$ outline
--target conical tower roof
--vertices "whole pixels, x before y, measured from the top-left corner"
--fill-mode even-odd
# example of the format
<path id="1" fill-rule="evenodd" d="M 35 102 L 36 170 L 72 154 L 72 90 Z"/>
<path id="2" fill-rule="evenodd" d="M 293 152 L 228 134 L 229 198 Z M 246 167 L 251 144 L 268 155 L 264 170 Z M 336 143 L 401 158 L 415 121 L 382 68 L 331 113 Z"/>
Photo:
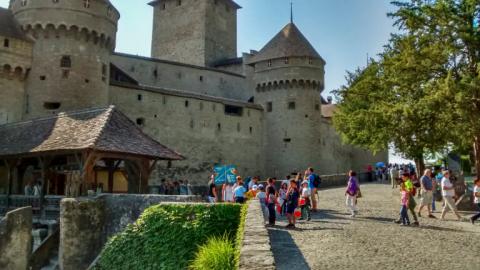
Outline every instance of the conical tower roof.
<path id="1" fill-rule="evenodd" d="M 262 48 L 258 54 L 254 56 L 251 62 L 252 63 L 273 59 L 296 56 L 301 58 L 302 56 L 315 58 L 322 59 L 321 57 L 310 43 L 300 31 L 292 21 L 284 27 L 279 33 Z"/>

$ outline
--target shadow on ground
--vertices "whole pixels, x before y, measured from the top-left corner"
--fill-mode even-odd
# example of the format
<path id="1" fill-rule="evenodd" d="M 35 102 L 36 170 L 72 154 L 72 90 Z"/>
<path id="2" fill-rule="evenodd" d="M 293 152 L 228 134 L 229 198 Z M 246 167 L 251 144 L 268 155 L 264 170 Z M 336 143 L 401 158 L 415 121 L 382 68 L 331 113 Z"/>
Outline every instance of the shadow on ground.
<path id="1" fill-rule="evenodd" d="M 277 227 L 269 229 L 269 234 L 272 245 L 272 249 L 274 256 L 276 267 L 277 270 L 309 270 L 311 269 L 303 255 L 301 251 L 296 244 L 293 239 L 289 231 L 285 229 Z M 275 241 L 271 240 L 275 239 Z"/>

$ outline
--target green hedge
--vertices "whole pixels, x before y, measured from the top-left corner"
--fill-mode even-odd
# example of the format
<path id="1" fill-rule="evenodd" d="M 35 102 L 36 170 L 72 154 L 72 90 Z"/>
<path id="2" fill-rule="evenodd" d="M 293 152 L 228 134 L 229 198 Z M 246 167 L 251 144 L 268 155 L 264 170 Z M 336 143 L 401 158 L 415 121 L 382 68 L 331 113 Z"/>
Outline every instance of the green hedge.
<path id="1" fill-rule="evenodd" d="M 224 235 L 233 242 L 238 237 L 237 232 L 241 219 L 242 206 L 237 204 L 218 204 L 212 205 L 190 204 L 188 205 L 158 205 L 146 209 L 136 223 L 128 226 L 125 230 L 110 239 L 102 252 L 100 260 L 95 269 L 103 270 L 116 269 L 187 269 L 189 264 L 193 259 L 198 248 L 207 242 L 210 237 Z"/>
<path id="2" fill-rule="evenodd" d="M 199 247 L 199 249 L 196 254 L 195 258 L 190 266 L 191 270 L 236 270 L 235 254 L 236 250 L 234 245 L 231 240 L 226 237 L 216 237 L 216 236 L 209 239 L 207 243 Z"/>

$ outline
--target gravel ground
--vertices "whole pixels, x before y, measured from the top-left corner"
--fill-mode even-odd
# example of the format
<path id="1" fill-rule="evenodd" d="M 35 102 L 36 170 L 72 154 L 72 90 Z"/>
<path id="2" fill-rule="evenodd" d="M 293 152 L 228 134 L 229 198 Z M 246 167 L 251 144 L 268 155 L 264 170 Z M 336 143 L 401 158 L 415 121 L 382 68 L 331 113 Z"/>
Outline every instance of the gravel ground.
<path id="1" fill-rule="evenodd" d="M 285 218 L 279 218 L 276 226 L 269 229 L 270 236 L 277 269 L 283 270 L 304 269 L 354 269 L 358 270 L 367 269 L 407 269 L 411 270 L 432 269 L 438 270 L 443 269 L 480 269 L 480 224 L 454 221 L 454 214 L 447 214 L 446 221 L 424 218 L 420 218 L 420 227 L 402 227 L 392 222 L 397 218 L 400 207 L 399 202 L 399 195 L 387 185 L 375 184 L 362 185 L 363 198 L 359 199 L 358 204 L 360 212 L 356 218 L 350 218 L 345 208 L 344 193 L 344 187 L 319 191 L 320 200 L 318 213 L 313 213 L 311 222 L 299 221 L 295 230 L 288 230 L 283 227 L 287 224 Z M 471 214 L 462 213 L 466 218 Z M 438 212 L 433 215 L 441 216 Z"/>

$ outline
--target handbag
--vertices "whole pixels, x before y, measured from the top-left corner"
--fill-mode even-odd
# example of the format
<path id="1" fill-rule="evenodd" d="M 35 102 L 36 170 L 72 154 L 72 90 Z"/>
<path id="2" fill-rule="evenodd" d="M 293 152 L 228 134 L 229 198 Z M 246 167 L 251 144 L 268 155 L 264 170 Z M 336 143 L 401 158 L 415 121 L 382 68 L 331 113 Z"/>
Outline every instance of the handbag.
<path id="1" fill-rule="evenodd" d="M 362 196 L 362 194 L 360 190 L 358 190 L 356 198 L 361 198 Z"/>

